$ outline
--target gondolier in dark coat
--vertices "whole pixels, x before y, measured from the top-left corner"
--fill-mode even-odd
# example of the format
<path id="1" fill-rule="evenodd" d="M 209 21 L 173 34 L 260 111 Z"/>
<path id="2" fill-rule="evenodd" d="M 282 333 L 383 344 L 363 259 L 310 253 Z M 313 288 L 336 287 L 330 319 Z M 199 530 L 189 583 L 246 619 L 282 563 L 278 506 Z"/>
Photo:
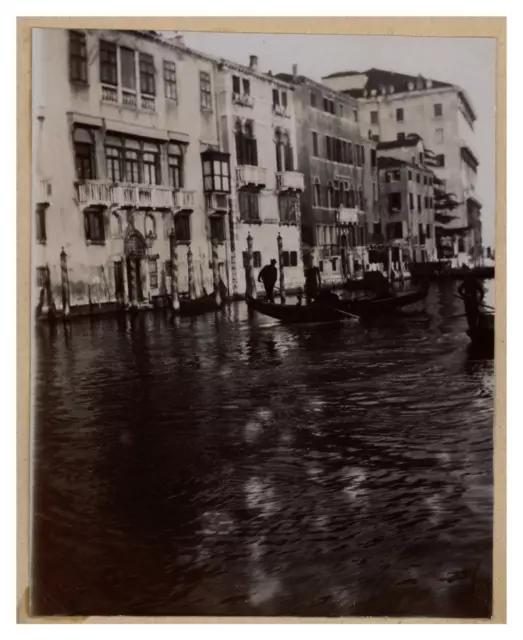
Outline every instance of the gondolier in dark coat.
<path id="1" fill-rule="evenodd" d="M 473 329 L 477 325 L 479 318 L 479 308 L 485 297 L 485 291 L 481 282 L 472 274 L 469 274 L 464 280 L 458 289 L 458 293 L 464 300 L 467 319 L 470 329 Z"/>
<path id="2" fill-rule="evenodd" d="M 321 283 L 321 278 L 319 269 L 312 264 L 305 270 L 305 292 L 307 304 L 309 304 L 314 300 L 316 300 L 320 291 Z"/>
<path id="3" fill-rule="evenodd" d="M 270 302 L 274 302 L 273 290 L 277 280 L 277 275 L 276 260 L 272 259 L 269 265 L 265 265 L 260 272 L 258 276 L 258 282 L 263 282 L 264 287 L 266 292 L 267 300 Z"/>

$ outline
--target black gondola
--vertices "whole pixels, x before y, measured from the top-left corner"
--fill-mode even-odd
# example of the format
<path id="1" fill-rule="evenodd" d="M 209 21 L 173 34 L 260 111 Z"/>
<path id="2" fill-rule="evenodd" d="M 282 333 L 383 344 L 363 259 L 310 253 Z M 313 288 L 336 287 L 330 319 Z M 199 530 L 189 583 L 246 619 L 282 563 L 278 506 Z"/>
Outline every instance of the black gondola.
<path id="1" fill-rule="evenodd" d="M 427 282 L 423 286 L 413 291 L 385 297 L 372 297 L 349 300 L 331 299 L 324 301 L 317 301 L 307 305 L 291 305 L 277 304 L 248 297 L 246 302 L 250 308 L 262 314 L 278 320 L 285 324 L 304 323 L 323 323 L 340 322 L 350 318 L 357 319 L 368 319 L 393 312 L 404 307 L 424 300 L 428 292 L 429 286 Z"/>

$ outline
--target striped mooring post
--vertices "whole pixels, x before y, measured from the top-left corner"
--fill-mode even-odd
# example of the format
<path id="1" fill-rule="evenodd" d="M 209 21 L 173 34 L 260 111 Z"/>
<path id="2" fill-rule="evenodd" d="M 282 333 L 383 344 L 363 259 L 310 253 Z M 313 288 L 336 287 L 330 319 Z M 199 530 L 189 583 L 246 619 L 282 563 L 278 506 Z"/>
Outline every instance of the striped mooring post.
<path id="1" fill-rule="evenodd" d="M 282 304 L 285 304 L 285 284 L 284 271 L 283 248 L 283 241 L 280 233 L 278 233 L 277 238 L 278 253 L 279 271 L 280 295 Z"/>
<path id="2" fill-rule="evenodd" d="M 254 277 L 253 258 L 253 240 L 250 231 L 247 236 L 247 256 L 245 268 L 246 272 L 246 295 L 255 298 L 256 296 L 256 286 Z"/>
<path id="3" fill-rule="evenodd" d="M 195 287 L 195 273 L 194 266 L 193 255 L 190 245 L 188 248 L 187 255 L 188 277 L 188 281 L 189 299 L 194 300 L 196 296 Z"/>
<path id="4" fill-rule="evenodd" d="M 62 309 L 63 317 L 66 318 L 70 315 L 70 295 L 68 275 L 67 259 L 67 255 L 63 246 L 60 254 L 61 276 Z"/>
<path id="5" fill-rule="evenodd" d="M 174 312 L 178 312 L 180 308 L 179 296 L 178 271 L 178 261 L 176 237 L 174 229 L 172 229 L 169 237 L 170 243 L 171 276 L 171 306 Z"/>
<path id="6" fill-rule="evenodd" d="M 215 238 L 212 242 L 212 262 L 213 284 L 214 293 L 215 301 L 217 306 L 221 306 L 220 283 L 219 263 L 218 248 L 218 243 Z"/>

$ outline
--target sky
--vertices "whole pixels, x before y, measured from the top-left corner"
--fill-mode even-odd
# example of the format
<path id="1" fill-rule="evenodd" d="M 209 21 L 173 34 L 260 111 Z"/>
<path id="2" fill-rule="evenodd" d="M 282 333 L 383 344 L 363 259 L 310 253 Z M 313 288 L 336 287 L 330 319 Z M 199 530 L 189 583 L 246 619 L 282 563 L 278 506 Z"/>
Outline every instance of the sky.
<path id="1" fill-rule="evenodd" d="M 477 191 L 482 201 L 483 246 L 494 246 L 495 193 L 495 85 L 496 43 L 494 39 L 480 38 L 465 38 L 329 35 L 281 34 L 233 34 L 184 32 L 184 41 L 188 46 L 203 52 L 248 65 L 250 55 L 258 55 L 260 72 L 292 72 L 292 64 L 298 64 L 298 73 L 319 81 L 321 77 L 337 71 L 348 70 L 363 71 L 372 67 L 422 76 L 459 85 L 468 93 L 478 116 L 475 126 L 475 145 L 479 158 Z"/>

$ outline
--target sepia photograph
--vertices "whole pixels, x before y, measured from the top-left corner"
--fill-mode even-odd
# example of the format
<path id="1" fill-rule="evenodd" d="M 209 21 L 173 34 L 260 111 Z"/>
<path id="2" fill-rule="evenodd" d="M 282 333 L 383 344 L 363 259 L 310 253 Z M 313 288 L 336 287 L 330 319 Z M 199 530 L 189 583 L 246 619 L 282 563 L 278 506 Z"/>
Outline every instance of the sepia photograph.
<path id="1" fill-rule="evenodd" d="M 489 619 L 493 616 L 495 360 L 496 272 L 496 108 L 497 38 L 170 30 L 90 27 L 73 18 L 70 26 L 31 28 L 31 364 L 29 616 L 170 616 Z"/>

